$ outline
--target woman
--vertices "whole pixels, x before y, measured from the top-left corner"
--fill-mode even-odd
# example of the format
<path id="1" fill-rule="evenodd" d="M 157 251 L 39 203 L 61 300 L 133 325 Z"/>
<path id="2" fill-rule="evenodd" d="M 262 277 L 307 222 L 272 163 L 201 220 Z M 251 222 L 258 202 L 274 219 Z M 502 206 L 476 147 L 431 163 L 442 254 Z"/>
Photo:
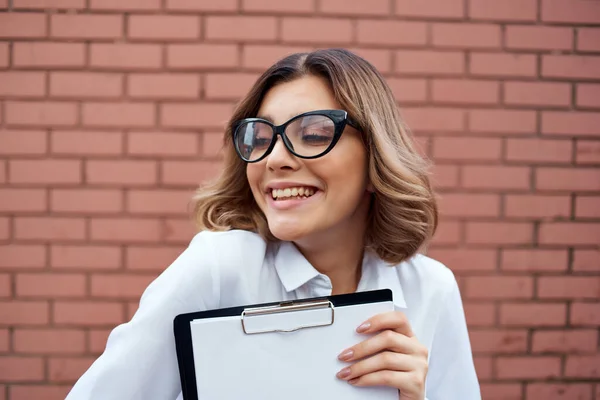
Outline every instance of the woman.
<path id="1" fill-rule="evenodd" d="M 76 383 L 68 399 L 176 399 L 180 388 L 171 322 L 177 314 L 207 309 L 386 288 L 392 289 L 396 312 L 376 315 L 356 328 L 370 337 L 338 355 L 348 366 L 337 373 L 337 377 L 357 386 L 384 385 L 398 388 L 401 399 L 479 400 L 480 396 L 460 295 L 454 275 L 445 266 L 418 253 L 433 235 L 437 222 L 437 208 L 427 175 L 426 165 L 415 150 L 399 116 L 391 90 L 371 64 L 348 51 L 336 49 L 291 55 L 265 71 L 233 114 L 225 135 L 225 168 L 214 184 L 200 189 L 195 197 L 195 214 L 200 230 L 183 253 L 145 291 L 133 320 L 112 330 L 105 352 Z"/>

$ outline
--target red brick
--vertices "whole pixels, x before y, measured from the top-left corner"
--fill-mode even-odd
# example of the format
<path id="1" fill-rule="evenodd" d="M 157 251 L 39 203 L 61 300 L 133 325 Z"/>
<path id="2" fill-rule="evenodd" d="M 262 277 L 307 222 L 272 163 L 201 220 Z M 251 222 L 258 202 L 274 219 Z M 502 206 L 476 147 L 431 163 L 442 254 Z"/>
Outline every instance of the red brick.
<path id="1" fill-rule="evenodd" d="M 591 112 L 556 111 L 550 111 L 546 112 L 542 112 L 542 134 L 563 135 L 594 136 L 600 136 L 600 114 Z"/>
<path id="2" fill-rule="evenodd" d="M 513 217 L 533 219 L 545 219 L 568 218 L 571 213 L 571 201 L 569 196 L 555 196 L 533 195 L 507 195 L 505 199 L 505 215 L 509 217 Z"/>
<path id="3" fill-rule="evenodd" d="M 506 25 L 505 37 L 506 47 L 510 49 L 545 50 L 571 50 L 573 46 L 573 30 L 569 27 L 534 26 L 530 25 Z"/>
<path id="4" fill-rule="evenodd" d="M 46 325 L 49 321 L 49 306 L 47 301 L 29 301 L 13 300 L 11 299 L 6 302 L 0 302 L 0 320 L 2 324 L 11 325 Z"/>
<path id="5" fill-rule="evenodd" d="M 172 44 L 167 47 L 167 64 L 169 68 L 178 69 L 188 69 L 196 71 L 199 68 L 229 68 L 238 66 L 238 50 L 236 45 L 230 44 Z"/>
<path id="6" fill-rule="evenodd" d="M 193 155 L 197 154 L 199 146 L 198 141 L 198 135 L 195 133 L 165 132 L 130 132 L 128 136 L 128 143 L 127 147 L 130 154 L 143 155 L 154 155 L 177 156 Z"/>
<path id="7" fill-rule="evenodd" d="M 166 8 L 171 10 L 190 11 L 224 12 L 236 11 L 238 6 L 238 0 L 221 0 L 217 2 L 213 0 L 166 0 Z"/>
<path id="8" fill-rule="evenodd" d="M 89 6 L 92 10 L 115 11 L 142 11 L 159 10 L 161 7 L 161 0 L 129 0 L 125 2 L 118 0 L 91 0 Z"/>
<path id="9" fill-rule="evenodd" d="M 472 75 L 479 76 L 506 77 L 533 77 L 537 75 L 537 63 L 536 56 L 528 54 L 489 53 L 472 53 L 470 56 L 469 70 Z"/>
<path id="10" fill-rule="evenodd" d="M 52 72 L 50 75 L 50 95 L 54 97 L 77 98 L 115 98 L 122 95 L 123 78 L 122 74 L 98 73 L 76 72 Z"/>
<path id="11" fill-rule="evenodd" d="M 576 383 L 572 384 L 554 383 L 528 383 L 526 391 L 526 399 L 541 399 L 564 400 L 573 400 L 577 399 L 584 400 L 591 400 L 591 384 L 582 384 Z"/>
<path id="12" fill-rule="evenodd" d="M 537 17 L 537 0 L 511 0 L 499 2 L 494 0 L 469 0 L 469 17 L 472 19 L 515 22 L 518 21 L 536 21 Z"/>
<path id="13" fill-rule="evenodd" d="M 155 161 L 145 160 L 89 160 L 86 165 L 86 175 L 88 183 L 97 184 L 108 184 L 113 186 L 128 185 L 143 185 L 154 184 L 157 179 L 157 165 Z"/>
<path id="14" fill-rule="evenodd" d="M 86 276 L 82 274 L 66 274 L 53 272 L 52 274 L 46 273 L 21 273 L 16 275 L 16 293 L 18 297 L 39 298 L 58 298 L 83 297 L 86 292 Z"/>
<path id="15" fill-rule="evenodd" d="M 83 358 L 77 357 L 58 357 L 49 359 L 49 377 L 52 382 L 70 383 L 76 380 L 87 371 L 95 359 L 89 357 Z"/>
<path id="16" fill-rule="evenodd" d="M 84 213 L 88 214 L 107 213 L 112 213 L 122 211 L 123 207 L 122 200 L 122 195 L 120 190 L 103 189 L 89 189 L 79 188 L 77 189 L 53 189 L 51 192 L 51 210 L 55 212 L 68 213 Z"/>
<path id="17" fill-rule="evenodd" d="M 221 168 L 220 163 L 209 161 L 164 161 L 162 168 L 162 183 L 173 185 L 184 185 L 193 186 L 215 177 Z"/>
<path id="18" fill-rule="evenodd" d="M 513 81 L 504 83 L 504 102 L 511 105 L 558 106 L 568 107 L 571 103 L 571 85 L 564 83 L 530 82 Z"/>
<path id="19" fill-rule="evenodd" d="M 574 250 L 573 263 L 573 271 L 600 271 L 600 250 L 578 250 Z"/>
<path id="20" fill-rule="evenodd" d="M 122 144 L 122 140 L 123 134 L 119 132 L 101 131 L 65 131 L 53 130 L 51 134 L 51 150 L 53 154 L 80 155 L 115 155 L 123 153 Z"/>
<path id="21" fill-rule="evenodd" d="M 85 237 L 85 220 L 81 218 L 37 217 L 19 217 L 15 219 L 15 237 L 19 239 L 56 240 L 83 240 Z"/>
<path id="22" fill-rule="evenodd" d="M 252 86 L 256 81 L 258 77 L 256 74 L 246 73 L 210 73 L 205 75 L 205 98 L 210 99 L 232 99 L 237 100 L 246 95 Z"/>
<path id="23" fill-rule="evenodd" d="M 278 2 L 274 3 L 269 0 L 242 0 L 241 5 L 242 10 L 248 12 L 264 12 L 282 14 L 307 13 L 313 13 L 315 10 L 315 4 L 314 0 L 297 0 L 293 2 Z"/>
<path id="24" fill-rule="evenodd" d="M 185 219 L 165 219 L 163 227 L 163 240 L 168 243 L 176 243 L 182 246 L 188 245 L 190 241 L 197 232 L 193 223 L 187 218 Z"/>
<path id="25" fill-rule="evenodd" d="M 410 74 L 425 74 L 462 75 L 465 70 L 465 57 L 462 52 L 454 51 L 409 50 L 403 50 L 395 53 L 395 72 Z"/>
<path id="26" fill-rule="evenodd" d="M 167 247 L 163 246 L 159 247 L 143 247 L 129 246 L 126 251 L 126 260 L 125 264 L 127 269 L 131 270 L 150 271 L 156 271 L 161 272 L 173 263 L 176 259 L 182 253 L 183 249 L 179 247 Z"/>
<path id="27" fill-rule="evenodd" d="M 600 57 L 590 56 L 564 55 L 542 55 L 542 68 L 541 72 L 543 77 L 557 78 L 588 79 L 600 79 Z"/>
<path id="28" fill-rule="evenodd" d="M 2 273 L 0 276 L 0 297 L 9 298 L 13 297 L 12 280 L 10 274 L 6 273 Z M 1 352 L 3 347 L 6 347 L 6 351 L 8 351 L 9 344 L 8 341 L 8 334 L 7 330 L 0 329 L 0 350 Z"/>
<path id="29" fill-rule="evenodd" d="M 10 333 L 8 328 L 2 328 L 4 329 L 0 329 L 0 351 L 4 352 L 8 352 L 10 347 L 10 339 L 11 333 Z"/>
<path id="30" fill-rule="evenodd" d="M 388 78 L 386 81 L 392 92 L 396 101 L 401 103 L 410 102 L 422 102 L 426 101 L 428 96 L 427 81 L 426 79 L 410 79 Z"/>
<path id="31" fill-rule="evenodd" d="M 577 29 L 577 50 L 582 51 L 596 52 L 600 51 L 600 44 L 597 39 L 600 34 L 600 28 L 582 28 Z"/>
<path id="32" fill-rule="evenodd" d="M 497 377 L 501 379 L 546 379 L 560 377 L 561 361 L 560 357 L 542 356 L 530 356 L 528 357 L 498 357 L 496 360 L 496 367 Z"/>
<path id="33" fill-rule="evenodd" d="M 352 40 L 352 21 L 345 19 L 322 18 L 318 17 L 307 18 L 297 17 L 287 17 L 282 20 L 281 33 L 281 37 L 285 42 L 320 43 L 350 43 Z M 359 42 L 362 42 L 360 34 L 361 30 L 359 26 Z"/>
<path id="34" fill-rule="evenodd" d="M 5 101 L 6 123 L 14 125 L 37 126 L 57 126 L 74 125 L 77 121 L 77 104 L 68 102 L 45 102 Z"/>
<path id="35" fill-rule="evenodd" d="M 461 18 L 465 15 L 464 4 L 462 0 L 395 0 L 395 10 L 396 14 L 404 17 L 408 16 L 413 17 L 421 17 L 429 19 L 440 18 L 444 19 L 453 18 Z"/>
<path id="36" fill-rule="evenodd" d="M 8 67 L 9 63 L 9 46 L 7 42 L 3 42 L 5 43 L 0 43 L 0 67 Z"/>
<path id="37" fill-rule="evenodd" d="M 319 11 L 325 14 L 348 15 L 366 16 L 375 15 L 388 16 L 391 11 L 391 5 L 390 0 L 376 0 L 368 2 L 349 2 L 342 0 L 321 0 L 319 4 Z"/>
<path id="38" fill-rule="evenodd" d="M 472 49 L 476 49 L 499 48 L 501 44 L 501 31 L 499 26 L 490 24 L 462 23 L 432 23 L 433 45 L 439 47 L 448 47 Z"/>
<path id="39" fill-rule="evenodd" d="M 135 127 L 146 126 L 153 126 L 155 119 L 155 105 L 150 103 L 132 103 L 83 103 L 82 113 L 83 124 L 91 126 L 116 126 L 120 127 L 127 126 Z"/>
<path id="40" fill-rule="evenodd" d="M 44 379 L 44 360 L 40 357 L 23 357 L 2 355 L 0 358 L 0 379 L 4 381 L 20 382 L 35 381 L 39 381 Z"/>
<path id="41" fill-rule="evenodd" d="M 537 163 L 541 162 L 570 163 L 572 158 L 573 145 L 572 141 L 566 140 L 529 139 L 528 139 L 508 139 L 506 146 L 506 159 L 510 161 L 521 161 Z"/>
<path id="42" fill-rule="evenodd" d="M 464 302 L 464 308 L 467 322 L 469 327 L 480 326 L 490 326 L 495 325 L 496 317 L 496 306 L 492 303 L 486 303 L 481 301 L 473 302 L 469 302 L 468 300 Z"/>
<path id="43" fill-rule="evenodd" d="M 423 45 L 427 43 L 427 24 L 420 22 L 394 21 L 389 20 L 359 20 L 357 27 L 357 39 L 359 44 L 396 45 Z M 318 30 L 322 28 L 314 27 Z"/>
<path id="44" fill-rule="evenodd" d="M 7 170 L 6 163 L 2 161 L 0 161 L 0 183 L 6 183 L 7 181 Z M 2 228 L 3 224 L 2 220 L 0 218 L 0 232 L 2 232 L 3 232 Z M 4 236 L 0 233 L 0 238 L 2 238 Z"/>
<path id="45" fill-rule="evenodd" d="M 575 214 L 577 218 L 600 218 L 600 197 L 591 197 L 577 197 L 575 205 Z"/>
<path id="46" fill-rule="evenodd" d="M 486 133 L 516 134 L 529 133 L 536 133 L 536 115 L 535 111 L 523 110 L 470 110 L 468 115 L 469 117 L 469 130 L 473 132 Z"/>
<path id="47" fill-rule="evenodd" d="M 576 84 L 577 91 L 576 89 L 577 98 L 576 100 L 577 106 L 582 107 L 600 108 L 600 84 L 588 84 L 583 83 L 583 84 Z"/>
<path id="48" fill-rule="evenodd" d="M 154 274 L 135 275 L 131 274 L 123 274 L 118 274 L 104 275 L 92 275 L 91 282 L 91 295 L 95 297 L 112 298 L 125 299 L 123 298 L 134 299 L 138 299 L 146 288 L 156 277 Z"/>
<path id="49" fill-rule="evenodd" d="M 121 248 L 114 246 L 110 246 L 90 245 L 86 246 L 52 245 L 50 249 L 50 263 L 53 268 L 60 268 L 94 270 L 118 269 L 121 264 Z"/>
<path id="50" fill-rule="evenodd" d="M 348 50 L 367 60 L 369 62 L 381 73 L 383 74 L 391 72 L 392 51 L 388 49 L 355 48 L 350 47 Z"/>
<path id="51" fill-rule="evenodd" d="M 31 268 L 43 268 L 46 264 L 46 247 L 39 245 L 28 245 L 10 244 L 9 246 L 0 246 L 0 268 L 18 269 Z"/>
<path id="52" fill-rule="evenodd" d="M 600 326 L 600 302 L 591 303 L 593 302 L 588 302 L 582 303 L 574 302 L 571 306 L 570 318 L 569 320 L 570 324 L 574 325 L 589 326 Z"/>
<path id="53" fill-rule="evenodd" d="M 155 242 L 160 239 L 161 231 L 158 219 L 122 218 L 115 218 L 91 219 L 91 236 L 92 240 L 118 242 Z"/>
<path id="54" fill-rule="evenodd" d="M 543 326 L 563 326 L 566 322 L 566 305 L 563 303 L 547 303 L 543 304 L 527 303 L 504 303 L 500 305 L 500 321 L 501 325 L 514 326 L 528 326 L 532 327 Z"/>
<path id="55" fill-rule="evenodd" d="M 59 160 L 42 159 L 38 160 L 10 160 L 10 169 L 9 180 L 13 183 L 59 184 L 64 183 L 77 183 L 81 182 L 81 162 L 77 160 Z"/>
<path id="56" fill-rule="evenodd" d="M 491 379 L 493 373 L 493 369 L 492 358 L 490 357 L 474 356 L 474 364 L 475 368 L 478 378 L 483 380 L 487 380 Z"/>
<path id="57" fill-rule="evenodd" d="M 200 21 L 199 17 L 190 15 L 130 15 L 128 22 L 128 37 L 133 39 L 150 40 L 166 40 L 195 39 L 199 38 L 200 32 Z"/>
<path id="58" fill-rule="evenodd" d="M 17 42 L 13 44 L 13 65 L 17 67 L 32 67 L 41 68 L 58 67 L 65 68 L 80 67 L 84 65 L 85 61 L 85 44 L 81 43 L 63 43 L 41 42 Z"/>
<path id="59" fill-rule="evenodd" d="M 285 46 L 269 45 L 255 45 L 245 44 L 242 49 L 242 56 L 241 65 L 246 68 L 257 69 L 262 73 L 264 69 L 269 67 L 276 61 L 294 53 L 301 52 L 308 52 L 312 50 L 310 47 Z M 233 63 L 237 66 L 237 57 Z"/>
<path id="60" fill-rule="evenodd" d="M 72 387 L 72 385 L 58 385 L 54 384 L 50 385 L 43 385 L 38 384 L 34 385 L 10 385 L 10 400 L 17 400 L 42 399 L 47 400 L 61 400 L 65 399 Z"/>
<path id="61" fill-rule="evenodd" d="M 561 299 L 593 299 L 600 298 L 600 277 L 554 276 L 538 277 L 537 293 L 540 298 Z"/>
<path id="62" fill-rule="evenodd" d="M 600 163 L 600 142 L 596 141 L 592 141 L 578 140 L 576 144 L 576 162 L 579 164 L 596 164 Z"/>
<path id="63" fill-rule="evenodd" d="M 585 330 L 572 330 L 567 330 L 537 331 L 533 333 L 532 348 L 532 352 L 557 353 L 578 353 L 583 352 L 594 353 L 597 347 L 597 332 L 591 329 Z"/>
<path id="64" fill-rule="evenodd" d="M 275 41 L 277 34 L 277 21 L 275 17 L 236 16 L 209 16 L 205 18 L 205 37 L 210 40 L 245 40 L 258 41 L 262 40 L 271 41 Z"/>
<path id="65" fill-rule="evenodd" d="M 528 299 L 533 297 L 533 278 L 521 276 L 478 276 L 476 277 L 469 277 L 465 278 L 466 282 L 466 286 L 465 297 L 471 299 Z"/>
<path id="66" fill-rule="evenodd" d="M 45 37 L 47 29 L 46 19 L 46 15 L 41 13 L 25 13 L 11 12 L 9 13 L 0 13 L 0 38 L 9 39 L 13 40 L 19 38 L 38 38 Z"/>
<path id="67" fill-rule="evenodd" d="M 522 389 L 521 384 L 513 383 L 491 383 L 481 382 L 480 387 L 482 398 L 488 400 L 522 400 Z"/>
<path id="68" fill-rule="evenodd" d="M 43 97 L 45 94 L 45 73 L 39 72 L 9 71 L 4 72 L 0 70 L 0 96 L 13 98 L 28 97 Z"/>
<path id="69" fill-rule="evenodd" d="M 441 195 L 439 202 L 440 214 L 445 217 L 494 217 L 499 216 L 500 208 L 500 199 L 498 195 L 488 194 L 475 194 L 453 193 L 446 193 Z"/>
<path id="70" fill-rule="evenodd" d="M 427 255 L 443 263 L 454 272 L 492 271 L 496 269 L 497 259 L 497 254 L 496 250 L 484 249 L 458 248 L 459 249 L 437 248 L 428 249 Z"/>
<path id="71" fill-rule="evenodd" d="M 119 15 L 111 15 L 55 14 L 51 16 L 50 33 L 51 37 L 77 39 L 112 39 L 121 38 L 123 31 L 123 18 Z"/>
<path id="72" fill-rule="evenodd" d="M 438 137 L 433 139 L 433 156 L 435 160 L 455 160 L 459 161 L 486 160 L 500 160 L 502 149 L 502 144 L 501 139 L 491 138 L 457 137 Z"/>
<path id="73" fill-rule="evenodd" d="M 600 191 L 600 170 L 591 168 L 586 169 L 582 168 L 575 169 L 561 168 L 537 168 L 535 180 L 537 189 L 544 190 L 581 191 Z"/>
<path id="74" fill-rule="evenodd" d="M 600 224 L 567 222 L 558 222 L 554 223 L 542 223 L 539 229 L 539 243 L 542 244 L 579 245 L 597 245 L 600 241 Z"/>
<path id="75" fill-rule="evenodd" d="M 100 354 L 105 350 L 107 340 L 111 330 L 101 329 L 89 329 L 89 351 L 93 353 Z"/>
<path id="76" fill-rule="evenodd" d="M 42 10 L 51 9 L 85 9 L 85 0 L 13 0 L 13 9 L 38 9 Z"/>
<path id="77" fill-rule="evenodd" d="M 433 241 L 434 245 L 439 245 L 456 244 L 460 243 L 461 239 L 462 224 L 458 222 L 454 221 L 442 221 L 439 225 L 436 231 Z"/>
<path id="78" fill-rule="evenodd" d="M 85 333 L 83 330 L 69 329 L 16 329 L 14 332 L 14 348 L 16 352 L 27 354 L 72 354 L 83 353 L 85 350 Z"/>
<path id="79" fill-rule="evenodd" d="M 596 379 L 600 378 L 600 354 L 594 355 L 571 355 L 567 357 L 565 368 L 565 376 L 568 377 Z"/>
<path id="80" fill-rule="evenodd" d="M 28 212 L 38 212 L 47 210 L 46 201 L 47 203 L 47 198 L 46 191 L 42 189 L 29 189 L 7 188 L 0 188 L 0 211 L 13 213 Z"/>
<path id="81" fill-rule="evenodd" d="M 199 75 L 193 74 L 130 74 L 128 80 L 128 87 L 127 91 L 131 97 L 155 99 L 167 98 L 180 99 L 191 99 L 198 98 L 200 93 L 200 79 Z"/>
<path id="82" fill-rule="evenodd" d="M 438 79 L 432 81 L 432 98 L 434 102 L 468 104 L 494 104 L 498 102 L 499 98 L 499 86 L 498 82 L 488 81 L 464 80 L 442 80 Z"/>
<path id="83" fill-rule="evenodd" d="M 432 170 L 432 183 L 438 188 L 453 188 L 458 186 L 458 176 L 459 170 L 457 166 L 453 165 L 447 165 L 435 163 Z"/>
<path id="84" fill-rule="evenodd" d="M 7 240 L 11 235 L 11 231 L 10 222 L 8 218 L 6 217 L 0 217 L 0 239 L 3 240 Z M 1 172 L 1 167 L 0 169 L 0 174 Z"/>
<path id="85" fill-rule="evenodd" d="M 551 250 L 529 249 L 505 249 L 502 251 L 501 264 L 501 268 L 506 271 L 538 272 L 543 271 L 555 272 L 566 271 L 568 266 L 568 254 L 566 250 Z"/>
<path id="86" fill-rule="evenodd" d="M 541 21 L 550 22 L 583 23 L 589 23 L 593 24 L 598 22 L 598 18 L 600 15 L 600 6 L 597 2 L 584 0 L 543 0 L 541 4 Z"/>
<path id="87" fill-rule="evenodd" d="M 114 325 L 122 322 L 122 313 L 123 309 L 121 303 L 104 301 L 78 301 L 74 302 L 62 301 L 56 301 L 53 308 L 54 324 L 60 324 L 89 326 Z"/>
<path id="88" fill-rule="evenodd" d="M 0 155 L 37 155 L 45 153 L 47 148 L 47 134 L 43 131 L 9 130 L 1 129 L 0 127 Z"/>
<path id="89" fill-rule="evenodd" d="M 223 150 L 223 141 L 224 137 L 223 133 L 219 132 L 205 132 L 202 134 L 201 151 L 203 157 L 210 158 L 221 157 Z"/>
<path id="90" fill-rule="evenodd" d="M 131 301 L 127 303 L 127 313 L 128 319 L 132 319 L 139 307 L 139 301 Z"/>
<path id="91" fill-rule="evenodd" d="M 448 108 L 437 108 L 429 107 L 409 108 L 407 107 L 403 109 L 403 115 L 408 125 L 412 131 L 419 133 L 464 132 L 465 124 L 464 111 L 460 109 Z"/>
<path id="92" fill-rule="evenodd" d="M 527 330 L 482 330 L 476 329 L 469 331 L 473 352 L 477 354 L 486 353 L 496 354 L 525 352 L 527 349 Z"/>
<path id="93" fill-rule="evenodd" d="M 189 128 L 195 128 L 193 129 L 212 127 L 224 128 L 230 118 L 232 110 L 232 105 L 220 103 L 169 103 L 161 105 L 161 125 L 166 127 Z"/>
<path id="94" fill-rule="evenodd" d="M 156 214 L 160 215 L 171 214 L 186 214 L 186 208 L 190 201 L 193 194 L 193 191 L 183 190 L 176 191 L 174 190 L 162 190 L 133 190 L 127 192 L 127 210 L 129 213 Z"/>
<path id="95" fill-rule="evenodd" d="M 157 69 L 161 67 L 162 61 L 162 50 L 160 45 L 156 44 L 141 44 L 119 43 L 92 43 L 90 46 L 90 66 L 97 68 L 108 69 L 119 69 L 117 70 L 132 69 L 136 70 L 143 69 Z"/>
<path id="96" fill-rule="evenodd" d="M 528 189 L 530 186 L 530 169 L 526 167 L 498 166 L 478 165 L 463 166 L 462 182 L 462 186 L 466 188 L 477 189 Z"/>

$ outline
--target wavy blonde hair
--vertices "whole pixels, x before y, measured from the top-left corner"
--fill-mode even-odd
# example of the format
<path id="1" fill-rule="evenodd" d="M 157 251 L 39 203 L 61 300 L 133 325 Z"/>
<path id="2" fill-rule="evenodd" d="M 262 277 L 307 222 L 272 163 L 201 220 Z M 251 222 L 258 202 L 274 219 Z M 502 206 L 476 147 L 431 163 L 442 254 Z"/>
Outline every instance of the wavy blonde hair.
<path id="1" fill-rule="evenodd" d="M 388 263 L 397 264 L 413 256 L 430 240 L 436 230 L 438 219 L 437 205 L 428 175 L 428 164 L 416 151 L 407 128 L 399 113 L 391 90 L 384 79 L 370 63 L 353 53 L 343 49 L 325 49 L 307 53 L 297 53 L 280 60 L 262 74 L 235 110 L 226 128 L 224 139 L 224 168 L 215 181 L 198 189 L 193 199 L 193 211 L 198 229 L 218 231 L 240 229 L 256 232 L 269 241 L 277 241 L 270 231 L 265 217 L 255 201 L 246 177 L 246 164 L 236 155 L 232 138 L 232 125 L 238 120 L 256 116 L 266 93 L 274 86 L 309 75 L 320 76 L 328 82 L 338 103 L 361 128 L 368 155 L 368 174 L 374 190 L 373 198 L 365 240 L 366 246 Z"/>

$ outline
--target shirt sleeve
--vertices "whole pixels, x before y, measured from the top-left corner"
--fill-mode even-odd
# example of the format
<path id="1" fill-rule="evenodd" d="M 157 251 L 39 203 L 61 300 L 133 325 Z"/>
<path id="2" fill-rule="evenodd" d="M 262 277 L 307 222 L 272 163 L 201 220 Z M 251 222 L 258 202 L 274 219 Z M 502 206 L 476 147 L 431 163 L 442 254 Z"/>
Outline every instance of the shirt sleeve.
<path id="1" fill-rule="evenodd" d="M 179 257 L 157 278 L 147 287 L 141 298 L 138 310 L 130 321 L 118 326 L 110 333 L 104 352 L 80 378 L 67 396 L 66 400 L 101 400 L 112 399 L 135 400 L 174 400 L 181 391 L 173 330 L 173 320 L 177 314 L 218 307 L 218 277 L 216 273 L 213 250 L 201 232 L 192 241 Z"/>
<path id="2" fill-rule="evenodd" d="M 463 306 L 458 286 L 454 276 L 452 276 L 452 285 L 442 304 L 442 309 L 436 327 L 430 353 L 429 367 L 426 385 L 427 400 L 481 400 L 480 388 L 475 369 Z"/>

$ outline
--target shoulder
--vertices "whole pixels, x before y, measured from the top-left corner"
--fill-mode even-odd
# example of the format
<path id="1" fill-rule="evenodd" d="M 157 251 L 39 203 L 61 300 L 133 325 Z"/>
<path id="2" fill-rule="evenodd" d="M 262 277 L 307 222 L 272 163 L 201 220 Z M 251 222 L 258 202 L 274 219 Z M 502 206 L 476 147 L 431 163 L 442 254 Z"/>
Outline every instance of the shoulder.
<path id="1" fill-rule="evenodd" d="M 434 259 L 422 254 L 417 254 L 408 260 L 401 263 L 396 266 L 401 280 L 405 281 L 403 286 L 407 286 L 420 287 L 420 291 L 426 291 L 433 294 L 447 294 L 452 291 L 457 287 L 457 282 L 454 274 L 451 269 L 442 263 Z"/>

